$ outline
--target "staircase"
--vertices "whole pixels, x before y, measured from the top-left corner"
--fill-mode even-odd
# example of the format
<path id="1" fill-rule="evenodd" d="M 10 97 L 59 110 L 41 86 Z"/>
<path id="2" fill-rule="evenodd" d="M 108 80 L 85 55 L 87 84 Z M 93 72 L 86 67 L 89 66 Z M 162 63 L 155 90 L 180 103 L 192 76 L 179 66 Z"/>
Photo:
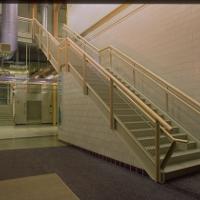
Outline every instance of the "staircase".
<path id="1" fill-rule="evenodd" d="M 14 125 L 13 114 L 12 109 L 12 105 L 8 104 L 10 105 L 0 105 L 0 126 L 10 126 Z"/>
<path id="2" fill-rule="evenodd" d="M 69 37 L 58 41 L 42 27 L 36 19 L 33 19 L 34 31 L 33 35 L 36 42 L 45 54 L 57 71 L 59 71 L 61 67 L 65 66 L 69 72 L 76 74 L 80 81 L 85 94 L 92 93 L 98 97 L 99 101 L 106 111 L 112 129 L 116 129 L 118 134 L 131 150 L 150 177 L 158 182 L 164 182 L 172 178 L 196 171 L 200 169 L 200 148 L 199 141 L 191 134 L 183 128 L 164 111 L 160 109 L 156 106 L 137 89 L 126 81 L 114 70 L 108 67 L 100 65 L 97 61 L 100 61 L 98 57 L 94 59 L 92 55 L 87 54 L 80 44 L 82 41 L 78 38 L 71 40 Z"/>

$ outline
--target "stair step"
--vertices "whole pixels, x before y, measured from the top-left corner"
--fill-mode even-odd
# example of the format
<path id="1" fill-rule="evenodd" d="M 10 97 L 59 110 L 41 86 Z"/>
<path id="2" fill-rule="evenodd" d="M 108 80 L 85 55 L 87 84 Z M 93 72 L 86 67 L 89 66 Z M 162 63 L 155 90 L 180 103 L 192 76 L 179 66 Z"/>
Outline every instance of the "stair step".
<path id="1" fill-rule="evenodd" d="M 165 154 L 168 150 L 171 144 L 169 143 L 165 144 L 160 145 L 160 154 Z M 195 149 L 196 147 L 196 142 L 192 141 L 190 141 L 186 144 L 184 144 L 186 147 L 184 151 L 192 149 Z M 153 155 L 155 155 L 155 145 L 151 146 L 146 147 L 147 150 Z M 176 151 L 180 151 L 183 149 L 178 148 L 178 145 L 176 149 L 175 147 L 175 153 Z"/>
<path id="2" fill-rule="evenodd" d="M 131 131 L 135 129 L 143 128 L 147 128 L 151 127 L 148 122 L 142 121 L 139 121 L 135 122 L 124 122 L 124 125 L 129 129 L 131 129 Z"/>
<path id="3" fill-rule="evenodd" d="M 165 144 L 161 144 L 160 147 L 160 154 L 165 154 L 169 148 L 171 144 L 169 143 Z M 154 156 L 155 154 L 155 148 L 156 150 L 155 146 L 149 146 L 145 147 L 148 152 Z M 175 149 L 176 152 L 178 149 Z"/>
<path id="4" fill-rule="evenodd" d="M 142 121 L 142 117 L 136 114 L 134 115 L 117 115 L 119 119 L 123 122 L 128 121 Z"/>
<path id="5" fill-rule="evenodd" d="M 188 161 L 198 159 L 200 158 L 200 149 L 192 149 L 190 150 L 182 151 L 178 152 L 174 152 L 171 157 L 169 161 L 168 160 L 168 165 L 175 164 L 175 163 L 179 163 Z M 165 159 L 164 158 L 164 155 L 161 155 L 161 160 Z"/>
<path id="6" fill-rule="evenodd" d="M 130 109 L 134 107 L 129 105 L 130 104 L 124 103 L 119 103 L 115 102 L 117 103 L 114 102 L 114 108 L 121 108 L 119 109 L 123 108 Z"/>
<path id="7" fill-rule="evenodd" d="M 200 158 L 198 159 L 196 159 L 187 161 L 180 163 L 178 163 L 166 166 L 164 170 L 165 176 L 165 178 L 166 180 L 171 179 L 175 177 L 181 176 L 186 174 L 187 173 L 191 173 L 197 171 L 199 171 L 200 169 Z"/>
<path id="8" fill-rule="evenodd" d="M 155 135 L 155 129 L 153 128 L 144 128 L 140 129 L 135 129 L 130 131 L 135 135 L 133 136 L 140 137 L 144 137 L 151 136 Z"/>
<path id="9" fill-rule="evenodd" d="M 118 115 L 118 114 L 121 115 L 133 115 L 137 114 L 135 110 L 133 109 L 123 109 L 115 108 L 114 111 L 114 113 Z"/>
<path id="10" fill-rule="evenodd" d="M 155 136 L 148 136 L 144 137 L 138 137 L 138 141 L 142 143 L 145 146 L 150 146 L 155 145 Z M 160 144 L 163 144 L 170 143 L 170 142 L 167 136 L 163 135 L 161 135 L 160 138 Z M 187 135 L 184 133 L 176 133 L 178 134 L 174 134 L 172 135 L 176 138 L 183 139 L 187 139 Z"/>

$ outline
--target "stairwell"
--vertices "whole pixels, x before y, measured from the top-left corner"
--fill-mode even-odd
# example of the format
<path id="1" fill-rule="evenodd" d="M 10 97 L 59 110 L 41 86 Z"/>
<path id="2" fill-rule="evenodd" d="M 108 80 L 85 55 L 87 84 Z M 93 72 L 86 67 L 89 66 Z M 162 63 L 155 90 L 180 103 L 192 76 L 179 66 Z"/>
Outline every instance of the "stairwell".
<path id="1" fill-rule="evenodd" d="M 199 141 L 188 132 L 183 129 L 176 121 L 172 119 L 163 111 L 154 106 L 148 99 L 132 86 L 122 79 L 124 77 L 119 76 L 109 68 L 105 68 L 106 72 L 102 69 L 97 69 L 97 65 L 87 53 L 71 40 L 68 40 L 69 49 L 60 48 L 59 51 L 63 49 L 64 55 L 68 57 L 67 64 L 65 59 L 57 60 L 54 56 L 54 66 L 58 71 L 61 66 L 66 66 L 69 72 L 74 69 L 79 75 L 79 77 L 84 89 L 84 93 L 87 94 L 88 90 L 94 92 L 99 98 L 99 100 L 106 109 L 111 113 L 111 98 L 113 105 L 113 115 L 114 119 L 111 123 L 112 127 L 110 128 L 115 128 L 121 138 L 138 158 L 144 168 L 151 178 L 159 182 L 163 182 L 169 179 L 183 175 L 200 169 L 200 150 Z M 152 111 L 152 116 L 157 116 L 157 119 L 162 119 L 164 123 L 171 127 L 170 134 L 165 131 L 162 125 L 158 125 L 153 121 L 151 120 L 151 116 L 142 109 L 140 104 L 144 105 L 145 109 Z M 126 89 L 130 93 L 134 96 L 135 100 L 130 100 L 118 86 L 116 80 L 118 80 Z M 53 59 L 53 55 L 49 56 L 48 48 L 42 47 L 42 40 L 38 37 L 37 41 L 47 57 Z M 110 87 L 110 80 L 114 80 L 114 84 Z M 160 136 L 156 140 L 157 132 L 160 132 Z M 112 78 L 109 80 L 104 74 L 105 74 Z M 79 60 L 84 59 L 83 62 L 79 62 Z M 111 87 L 112 89 L 113 95 L 111 96 Z M 41 26 L 39 27 L 44 31 Z M 156 176 L 160 173 L 159 177 Z"/>

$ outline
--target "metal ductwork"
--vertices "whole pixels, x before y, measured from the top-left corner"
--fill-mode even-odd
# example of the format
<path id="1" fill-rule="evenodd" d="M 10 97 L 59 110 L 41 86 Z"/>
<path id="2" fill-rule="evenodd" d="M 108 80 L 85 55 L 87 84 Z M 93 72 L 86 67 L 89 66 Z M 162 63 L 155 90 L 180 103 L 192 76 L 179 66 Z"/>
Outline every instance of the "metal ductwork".
<path id="1" fill-rule="evenodd" d="M 11 54 L 11 55 L 3 59 L 10 59 L 13 55 L 17 48 L 17 28 L 18 8 L 18 4 L 2 4 L 2 19 L 1 34 L 1 38 L 0 42 L 10 44 Z"/>

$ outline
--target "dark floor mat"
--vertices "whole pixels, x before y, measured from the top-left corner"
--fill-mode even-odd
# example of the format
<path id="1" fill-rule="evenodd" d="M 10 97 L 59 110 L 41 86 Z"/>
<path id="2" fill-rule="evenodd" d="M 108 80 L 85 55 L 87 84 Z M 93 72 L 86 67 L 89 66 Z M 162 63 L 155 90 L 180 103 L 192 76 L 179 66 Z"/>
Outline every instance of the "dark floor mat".
<path id="1" fill-rule="evenodd" d="M 45 148 L 37 149 L 12 150 L 4 151 L 0 151 L 0 180 L 14 178 L 29 176 L 48 173 L 57 173 L 62 179 L 73 191 L 81 200 L 140 200 L 144 199 L 161 200 L 172 200 L 176 199 L 187 200 L 200 199 L 200 192 L 199 188 L 200 184 L 200 174 L 196 174 L 172 181 L 163 185 L 158 184 L 154 182 L 149 178 L 127 170 L 125 169 L 100 159 L 94 157 L 80 150 L 70 146 L 64 147 Z"/>

